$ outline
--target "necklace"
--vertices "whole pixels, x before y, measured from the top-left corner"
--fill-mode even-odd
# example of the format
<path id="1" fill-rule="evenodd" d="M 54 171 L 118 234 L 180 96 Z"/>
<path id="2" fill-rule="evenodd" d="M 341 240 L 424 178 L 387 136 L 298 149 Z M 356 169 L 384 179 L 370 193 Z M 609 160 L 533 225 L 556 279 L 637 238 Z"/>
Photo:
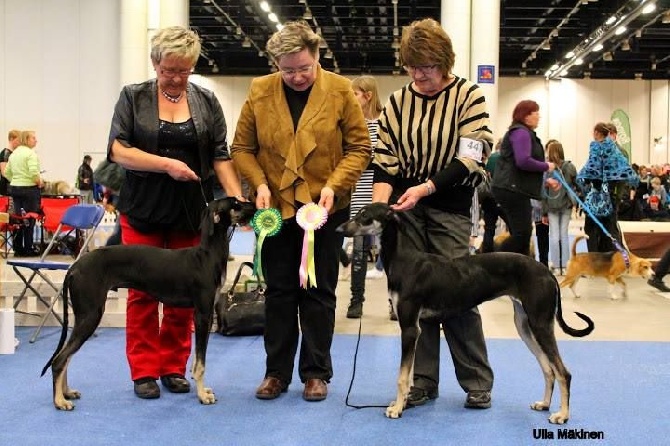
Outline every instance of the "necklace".
<path id="1" fill-rule="evenodd" d="M 166 92 L 167 91 L 160 89 L 162 90 L 160 90 L 163 96 L 169 101 L 173 103 L 178 103 L 181 99 L 183 95 L 183 92 L 176 96 L 172 96 Z"/>

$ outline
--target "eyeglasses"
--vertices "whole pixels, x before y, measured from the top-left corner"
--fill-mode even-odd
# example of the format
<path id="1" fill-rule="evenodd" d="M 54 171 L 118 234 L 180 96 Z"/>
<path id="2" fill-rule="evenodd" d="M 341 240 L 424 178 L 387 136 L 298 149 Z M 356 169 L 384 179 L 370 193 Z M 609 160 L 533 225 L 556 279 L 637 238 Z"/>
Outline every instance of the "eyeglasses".
<path id="1" fill-rule="evenodd" d="M 184 70 L 169 68 L 164 68 L 159 66 L 160 72 L 160 74 L 169 77 L 173 78 L 177 76 L 182 77 L 186 77 L 190 76 L 193 72 L 193 69 Z"/>
<path id="2" fill-rule="evenodd" d="M 306 75 L 312 72 L 314 68 L 314 64 L 312 64 L 312 65 L 295 69 L 283 69 L 279 68 L 279 70 L 283 76 L 290 78 L 294 77 L 298 74 L 302 75 Z"/>
<path id="3" fill-rule="evenodd" d="M 414 74 L 416 72 L 420 72 L 421 74 L 428 75 L 432 74 L 434 71 L 438 66 L 438 64 L 435 64 L 431 65 L 414 66 L 408 65 L 403 65 L 403 68 L 406 72 L 410 74 Z"/>

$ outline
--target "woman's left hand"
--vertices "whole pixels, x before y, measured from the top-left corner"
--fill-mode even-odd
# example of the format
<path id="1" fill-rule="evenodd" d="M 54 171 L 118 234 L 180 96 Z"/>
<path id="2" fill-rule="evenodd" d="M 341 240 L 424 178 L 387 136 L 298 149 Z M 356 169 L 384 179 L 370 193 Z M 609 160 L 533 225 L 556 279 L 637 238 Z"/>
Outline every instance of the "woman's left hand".
<path id="1" fill-rule="evenodd" d="M 561 188 L 561 184 L 557 179 L 551 178 L 549 178 L 545 181 L 545 185 L 552 190 L 555 191 L 559 190 Z"/>
<path id="2" fill-rule="evenodd" d="M 320 199 L 317 205 L 324 207 L 329 213 L 333 207 L 335 194 L 333 190 L 329 187 L 323 187 L 321 191 Z"/>
<path id="3" fill-rule="evenodd" d="M 395 204 L 391 205 L 391 208 L 396 211 L 406 211 L 414 208 L 420 199 L 429 194 L 424 184 L 420 184 L 409 188 L 400 197 Z"/>

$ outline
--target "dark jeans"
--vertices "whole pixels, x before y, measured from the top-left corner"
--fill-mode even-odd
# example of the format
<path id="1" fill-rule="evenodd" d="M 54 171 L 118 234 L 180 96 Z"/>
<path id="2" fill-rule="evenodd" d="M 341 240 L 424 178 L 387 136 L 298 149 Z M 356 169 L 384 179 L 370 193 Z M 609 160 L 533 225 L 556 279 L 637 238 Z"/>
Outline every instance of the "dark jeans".
<path id="1" fill-rule="evenodd" d="M 504 215 L 511 236 L 501 244 L 500 251 L 515 252 L 527 255 L 529 251 L 530 243 L 530 238 L 532 235 L 532 208 L 530 198 L 526 195 L 504 189 L 492 187 L 493 194 Z"/>
<path id="2" fill-rule="evenodd" d="M 353 246 L 351 268 L 351 302 L 362 302 L 366 299 L 364 297 L 365 289 L 365 282 L 367 270 L 367 257 L 370 250 L 372 236 L 355 236 L 353 239 Z"/>
<path id="3" fill-rule="evenodd" d="M 266 353 L 266 366 L 265 377 L 275 377 L 288 384 L 292 379 L 295 354 L 300 343 L 298 366 L 301 382 L 314 378 L 329 381 L 333 374 L 330 350 L 334 331 L 336 300 L 335 289 L 338 281 L 339 253 L 342 243 L 342 236 L 334 230 L 348 219 L 348 208 L 330 215 L 325 225 L 314 233 L 314 253 L 317 286 L 304 289 L 300 287 L 299 272 L 304 232 L 293 218 L 284 221 L 280 233 L 266 239 L 263 246 L 262 265 L 267 286 L 265 308 L 266 322 L 264 341 Z"/>
<path id="4" fill-rule="evenodd" d="M 662 279 L 669 272 L 670 266 L 670 248 L 664 254 L 654 269 L 655 275 L 658 279 Z"/>
<path id="5" fill-rule="evenodd" d="M 537 247 L 539 258 L 539 262 L 548 267 L 549 240 L 549 224 L 544 224 L 540 221 L 535 223 L 535 229 L 536 235 Z"/>
<path id="6" fill-rule="evenodd" d="M 587 240 L 587 246 L 588 252 L 607 252 L 616 250 L 611 238 L 607 236 L 591 217 L 588 214 L 585 216 L 584 231 L 589 238 Z M 618 222 L 616 212 L 606 217 L 598 217 L 598 220 L 613 237 L 622 245 L 621 235 L 618 226 Z"/>
<path id="7" fill-rule="evenodd" d="M 14 205 L 14 213 L 20 216 L 22 208 L 25 212 L 32 212 L 37 213 L 41 212 L 41 197 L 39 188 L 36 186 L 29 186 L 23 187 L 11 186 L 11 194 Z M 15 254 L 23 254 L 32 250 L 34 242 L 33 237 L 35 223 L 35 219 L 31 218 L 24 221 L 24 224 L 19 227 L 14 235 L 13 243 L 13 247 Z"/>

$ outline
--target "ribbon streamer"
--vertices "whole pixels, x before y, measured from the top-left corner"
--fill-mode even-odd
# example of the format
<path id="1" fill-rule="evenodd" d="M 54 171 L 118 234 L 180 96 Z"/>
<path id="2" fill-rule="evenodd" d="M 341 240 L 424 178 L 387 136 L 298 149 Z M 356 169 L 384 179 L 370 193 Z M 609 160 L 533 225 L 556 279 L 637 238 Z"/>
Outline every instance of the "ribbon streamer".
<path id="1" fill-rule="evenodd" d="M 306 289 L 310 285 L 313 287 L 317 287 L 314 254 L 314 231 L 320 228 L 326 223 L 328 215 L 326 209 L 314 203 L 308 203 L 303 206 L 297 211 L 296 220 L 299 226 L 305 230 L 299 273 L 301 287 Z"/>
<path id="2" fill-rule="evenodd" d="M 251 225 L 258 237 L 256 244 L 256 254 L 254 258 L 253 266 L 254 274 L 258 277 L 259 283 L 264 281 L 262 270 L 262 261 L 261 257 L 263 244 L 266 237 L 270 237 L 279 233 L 282 223 L 281 213 L 276 208 L 269 208 L 267 209 L 261 209 L 257 210 L 251 222 Z"/>

